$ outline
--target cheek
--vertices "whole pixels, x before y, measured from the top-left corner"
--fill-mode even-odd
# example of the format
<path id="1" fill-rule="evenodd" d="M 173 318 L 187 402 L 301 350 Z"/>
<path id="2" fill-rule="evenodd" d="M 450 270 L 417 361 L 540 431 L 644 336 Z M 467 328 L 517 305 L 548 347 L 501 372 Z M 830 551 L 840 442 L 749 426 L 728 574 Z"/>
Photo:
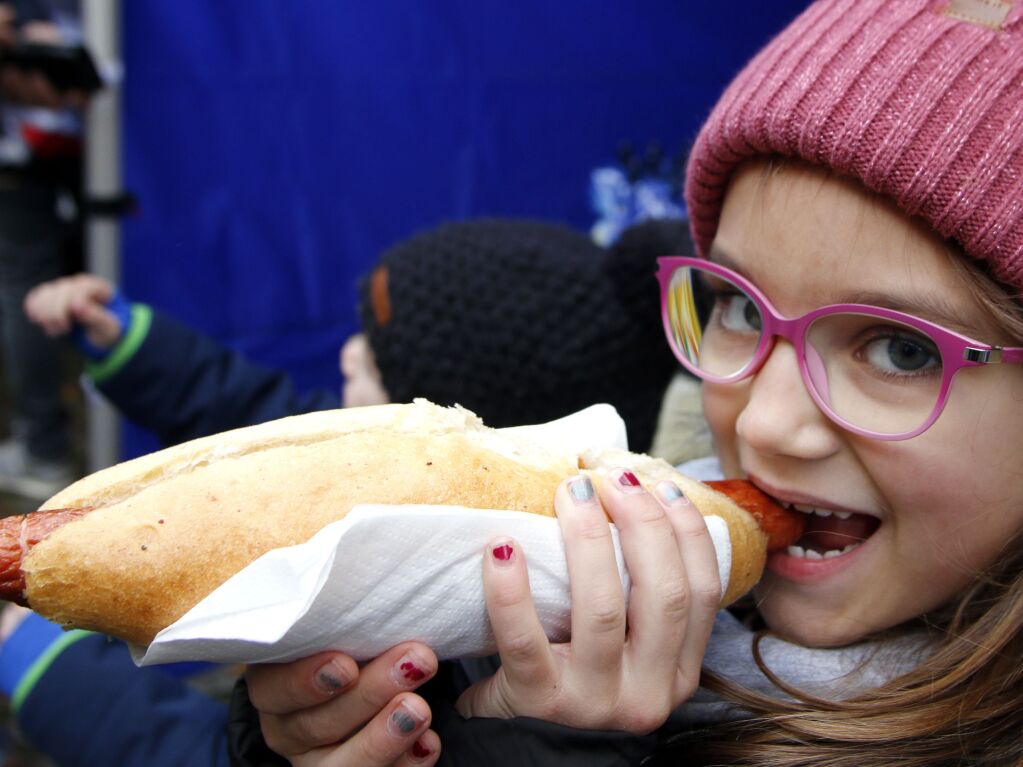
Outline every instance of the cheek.
<path id="1" fill-rule="evenodd" d="M 935 581 L 971 578 L 996 558 L 1006 542 L 1023 529 L 1023 481 L 1010 481 L 993 442 L 981 451 L 950 441 L 942 448 L 913 452 L 906 450 L 900 456 L 870 461 L 865 464 L 892 511 L 891 521 L 897 544 L 902 551 L 913 551 L 920 568 L 929 562 L 934 571 Z"/>
<path id="2" fill-rule="evenodd" d="M 738 464 L 736 446 L 736 423 L 745 403 L 744 386 L 733 384 L 728 386 L 704 382 L 702 386 L 702 403 L 705 417 L 709 426 L 717 453 L 727 474 L 735 470 Z"/>

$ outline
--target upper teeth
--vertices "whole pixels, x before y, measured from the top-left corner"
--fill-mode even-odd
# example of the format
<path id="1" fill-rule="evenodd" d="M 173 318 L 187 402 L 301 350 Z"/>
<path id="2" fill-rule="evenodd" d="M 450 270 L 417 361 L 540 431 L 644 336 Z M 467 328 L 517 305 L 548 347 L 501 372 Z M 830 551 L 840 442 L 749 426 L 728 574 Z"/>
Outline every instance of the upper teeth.
<path id="1" fill-rule="evenodd" d="M 847 519 L 852 516 L 852 512 L 838 511 L 820 508 L 802 504 L 798 504 L 785 501 L 780 501 L 781 505 L 786 508 L 791 508 L 803 513 L 812 514 L 824 517 L 828 517 L 834 515 L 841 519 Z"/>
<path id="2" fill-rule="evenodd" d="M 787 553 L 793 557 L 817 560 L 836 557 L 848 553 L 862 545 L 862 542 L 853 542 L 840 549 L 819 552 L 813 549 L 806 548 L 796 545 L 791 545 L 787 547 Z"/>

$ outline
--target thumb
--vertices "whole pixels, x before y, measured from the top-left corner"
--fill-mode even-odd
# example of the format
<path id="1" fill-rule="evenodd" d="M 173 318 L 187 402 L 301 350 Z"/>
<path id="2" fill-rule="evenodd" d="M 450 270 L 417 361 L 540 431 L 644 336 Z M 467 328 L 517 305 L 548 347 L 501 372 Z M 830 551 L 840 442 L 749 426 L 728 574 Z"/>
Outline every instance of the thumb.
<path id="1" fill-rule="evenodd" d="M 89 342 L 102 349 L 107 349 L 115 345 L 120 339 L 122 332 L 121 324 L 117 317 L 103 305 L 91 301 L 74 304 L 71 308 L 72 314 L 76 322 L 82 326 Z"/>
<path id="2" fill-rule="evenodd" d="M 455 708 L 462 717 L 467 719 L 471 717 L 494 718 L 514 718 L 516 714 L 511 705 L 507 679 L 501 668 L 495 674 L 488 678 L 474 684 L 464 691 L 456 701 Z"/>

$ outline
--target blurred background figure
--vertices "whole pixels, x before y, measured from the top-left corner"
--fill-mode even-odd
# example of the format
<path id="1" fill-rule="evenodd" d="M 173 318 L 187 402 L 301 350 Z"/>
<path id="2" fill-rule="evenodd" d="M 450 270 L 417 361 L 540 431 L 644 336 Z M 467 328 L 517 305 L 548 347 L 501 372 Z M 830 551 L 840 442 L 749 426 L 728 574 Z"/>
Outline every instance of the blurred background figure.
<path id="1" fill-rule="evenodd" d="M 41 501 L 73 479 L 68 410 L 60 393 L 65 378 L 62 349 L 26 321 L 21 307 L 25 294 L 34 284 L 60 276 L 77 264 L 76 214 L 81 172 L 81 109 L 87 99 L 84 92 L 60 88 L 41 70 L 13 63 L 12 53 L 23 43 L 72 43 L 80 41 L 76 2 L 38 1 L 0 3 L 0 359 L 10 398 L 9 437 L 0 443 L 0 489 Z"/>

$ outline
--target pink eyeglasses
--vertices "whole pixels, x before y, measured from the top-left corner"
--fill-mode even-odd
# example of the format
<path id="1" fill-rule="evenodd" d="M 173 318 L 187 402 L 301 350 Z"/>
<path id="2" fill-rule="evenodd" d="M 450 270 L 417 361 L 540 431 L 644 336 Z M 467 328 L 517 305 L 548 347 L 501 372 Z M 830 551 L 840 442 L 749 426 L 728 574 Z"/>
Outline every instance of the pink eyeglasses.
<path id="1" fill-rule="evenodd" d="M 914 316 L 874 306 L 853 304 L 827 305 L 796 318 L 783 318 L 758 289 L 739 274 L 714 263 L 694 258 L 673 256 L 658 258 L 663 325 L 670 345 L 679 361 L 698 378 L 717 383 L 733 383 L 755 375 L 769 355 L 778 336 L 794 346 L 805 386 L 820 409 L 834 422 L 853 433 L 880 440 L 904 440 L 921 434 L 935 422 L 946 403 L 953 377 L 962 367 L 1023 363 L 1023 348 L 1006 348 L 985 344 Z"/>

